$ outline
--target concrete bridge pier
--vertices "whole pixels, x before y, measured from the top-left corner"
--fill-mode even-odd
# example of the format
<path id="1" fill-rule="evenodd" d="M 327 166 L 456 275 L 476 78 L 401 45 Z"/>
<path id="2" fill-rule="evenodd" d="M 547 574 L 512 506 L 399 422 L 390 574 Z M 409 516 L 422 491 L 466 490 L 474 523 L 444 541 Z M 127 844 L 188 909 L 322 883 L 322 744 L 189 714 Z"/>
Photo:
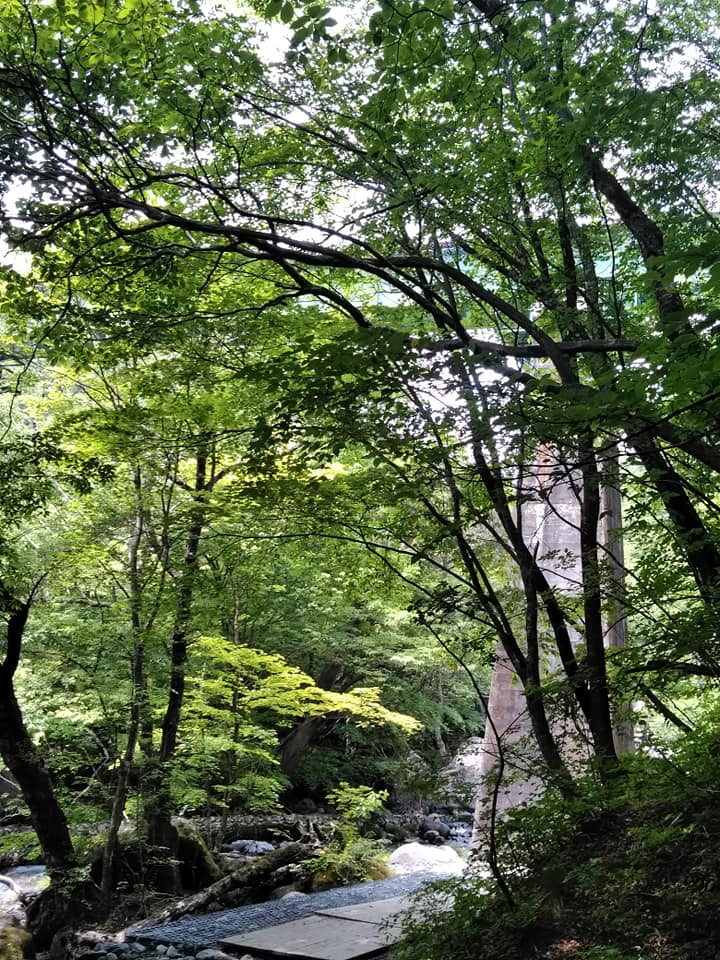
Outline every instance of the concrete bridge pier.
<path id="1" fill-rule="evenodd" d="M 476 844 L 481 846 L 489 828 L 492 797 L 496 793 L 496 810 L 498 815 L 541 794 L 544 788 L 542 774 L 543 764 L 532 732 L 522 687 L 502 647 L 498 644 L 488 700 L 488 713 L 493 723 L 487 722 L 480 754 L 474 835 Z M 522 530 L 526 541 L 536 555 L 551 587 L 559 593 L 578 594 L 582 588 L 580 549 L 581 484 L 577 473 L 567 468 L 552 449 L 545 447 L 538 451 L 538 463 L 528 481 L 522 512 Z M 622 537 L 621 498 L 617 482 L 612 482 L 617 467 L 617 450 L 603 472 L 612 479 L 602 490 L 602 513 L 600 535 L 610 586 L 606 607 L 605 640 L 607 647 L 624 646 L 626 622 L 622 601 L 624 563 Z M 570 768 L 591 756 L 588 737 L 577 717 L 574 704 L 569 701 L 565 716 L 553 719 L 556 736 Z M 618 753 L 633 749 L 633 731 L 628 711 L 618 721 L 615 739 Z M 548 641 L 545 663 L 545 677 L 564 676 L 557 653 Z M 498 759 L 501 749 L 505 766 L 502 782 L 498 783 Z M 581 635 L 571 630 L 575 642 L 581 641 Z M 522 610 L 517 617 L 520 624 L 524 615 Z"/>

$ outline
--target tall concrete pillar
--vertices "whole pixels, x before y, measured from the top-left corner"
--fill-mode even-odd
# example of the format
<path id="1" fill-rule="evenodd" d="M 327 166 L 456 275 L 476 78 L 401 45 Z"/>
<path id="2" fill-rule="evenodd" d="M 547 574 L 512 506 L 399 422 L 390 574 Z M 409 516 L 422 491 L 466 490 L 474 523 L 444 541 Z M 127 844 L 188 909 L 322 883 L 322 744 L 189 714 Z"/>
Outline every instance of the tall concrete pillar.
<path id="1" fill-rule="evenodd" d="M 486 724 L 479 764 L 480 784 L 477 797 L 475 831 L 479 846 L 487 830 L 490 804 L 493 792 L 497 786 L 498 754 L 502 749 L 505 765 L 502 781 L 497 790 L 497 809 L 499 813 L 539 795 L 544 787 L 539 772 L 543 766 L 533 735 L 521 686 L 502 648 L 498 644 L 487 707 L 492 721 Z M 524 539 L 536 556 L 550 586 L 559 593 L 578 594 L 582 591 L 582 573 L 580 553 L 581 483 L 577 473 L 568 470 L 551 447 L 540 447 L 537 456 L 538 461 L 523 493 L 520 521 Z M 601 533 L 607 567 L 615 582 L 617 602 L 608 604 L 605 632 L 607 646 L 623 646 L 625 639 L 625 619 L 622 604 L 623 571 L 621 501 L 617 483 L 603 488 Z M 554 720 L 556 734 L 569 767 L 590 755 L 588 738 L 581 723 L 570 710 L 565 716 Z M 564 676 L 554 643 L 546 630 L 544 673 L 547 678 Z M 618 751 L 632 749 L 632 727 L 624 717 L 617 726 L 616 745 Z M 524 610 L 517 619 L 521 637 Z M 571 628 L 571 637 L 577 642 L 581 636 Z"/>
<path id="2" fill-rule="evenodd" d="M 601 537 L 605 552 L 605 561 L 609 575 L 608 593 L 613 599 L 606 604 L 604 626 L 605 644 L 608 649 L 625 647 L 627 622 L 624 600 L 624 548 L 622 530 L 622 503 L 617 466 L 618 452 L 615 447 L 606 463 L 606 482 L 602 490 L 602 528 Z M 622 753 L 634 750 L 634 731 L 631 719 L 631 704 L 621 704 L 614 720 L 614 737 L 616 752 Z"/>

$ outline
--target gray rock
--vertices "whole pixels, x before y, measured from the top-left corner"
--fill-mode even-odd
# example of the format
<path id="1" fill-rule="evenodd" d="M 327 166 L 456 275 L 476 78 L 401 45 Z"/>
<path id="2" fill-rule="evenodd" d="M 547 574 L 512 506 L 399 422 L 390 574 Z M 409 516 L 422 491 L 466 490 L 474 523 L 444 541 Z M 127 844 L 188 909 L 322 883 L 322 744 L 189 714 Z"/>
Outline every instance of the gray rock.
<path id="1" fill-rule="evenodd" d="M 158 944 L 155 949 L 155 953 L 161 956 L 165 956 L 168 948 L 168 944 Z"/>
<path id="2" fill-rule="evenodd" d="M 224 847 L 225 850 L 239 853 L 252 857 L 259 856 L 271 852 L 275 849 L 274 845 L 265 841 L 239 839 L 231 842 Z"/>
<path id="3" fill-rule="evenodd" d="M 277 887 L 273 890 L 270 896 L 270 900 L 278 900 L 284 898 L 289 893 L 295 891 L 295 887 L 291 882 Z"/>
<path id="4" fill-rule="evenodd" d="M 438 832 L 433 830 L 427 830 L 422 834 L 422 838 L 423 842 L 430 844 L 441 845 L 445 842 Z"/>
<path id="5" fill-rule="evenodd" d="M 167 950 L 165 956 L 169 958 L 177 958 L 181 956 L 180 951 L 176 949 L 173 945 L 170 945 Z"/>
<path id="6" fill-rule="evenodd" d="M 98 931 L 88 930 L 79 934 L 77 940 L 79 946 L 98 948 L 102 943 L 106 943 L 105 939 L 106 935 Z"/>
<path id="7" fill-rule="evenodd" d="M 238 957 L 233 957 L 226 953 L 220 950 L 211 948 L 202 950 L 196 954 L 195 960 L 238 960 Z"/>
<path id="8" fill-rule="evenodd" d="M 111 949 L 115 954 L 120 955 L 124 955 L 132 953 L 132 946 L 128 943 L 123 942 L 121 943 L 113 943 Z"/>
<path id="9" fill-rule="evenodd" d="M 441 820 L 433 817 L 422 819 L 418 831 L 421 838 L 428 832 L 434 832 L 445 840 L 450 837 L 450 827 Z"/>
<path id="10" fill-rule="evenodd" d="M 17 900 L 8 905 L 3 904 L 0 908 L 0 929 L 7 927 L 15 926 L 21 928 L 25 926 L 25 912 L 22 906 Z"/>

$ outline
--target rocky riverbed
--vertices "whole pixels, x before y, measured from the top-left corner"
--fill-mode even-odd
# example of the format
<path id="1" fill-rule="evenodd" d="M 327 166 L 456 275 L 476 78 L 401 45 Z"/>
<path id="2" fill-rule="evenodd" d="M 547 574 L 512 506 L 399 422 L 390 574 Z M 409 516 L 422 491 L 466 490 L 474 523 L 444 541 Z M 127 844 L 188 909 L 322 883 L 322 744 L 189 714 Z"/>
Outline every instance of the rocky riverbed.
<path id="1" fill-rule="evenodd" d="M 324 909 L 322 898 L 330 898 L 325 906 L 346 905 L 402 895 L 433 879 L 455 875 L 463 871 L 466 848 L 471 842 L 472 814 L 460 803 L 452 801 L 430 813 L 409 812 L 384 815 L 375 825 L 375 836 L 383 837 L 394 847 L 389 864 L 394 876 L 388 880 L 308 894 L 293 888 L 292 880 L 273 894 L 276 898 L 289 891 L 289 896 L 231 910 L 218 910 L 219 904 L 204 906 L 206 912 L 160 926 L 145 925 L 141 933 L 127 933 L 113 937 L 104 932 L 85 931 L 78 940 L 67 942 L 67 956 L 81 956 L 93 960 L 110 960 L 123 956 L 130 960 L 158 960 L 161 956 L 174 960 L 221 960 L 225 955 L 218 949 L 220 940 L 229 934 L 247 932 L 312 914 L 316 909 Z M 228 823 L 203 824 L 212 837 L 213 845 L 225 869 L 233 871 L 276 847 L 288 845 L 287 836 L 322 842 L 333 818 L 323 811 L 307 815 L 293 815 L 275 818 L 240 818 L 228 829 Z M 42 865 L 27 864 L 5 868 L 4 872 L 16 888 L 0 885 L 0 928 L 8 925 L 22 927 L 24 919 L 24 904 L 18 896 L 18 887 L 24 898 L 38 893 L 47 883 Z M 270 888 L 265 896 L 273 896 Z"/>

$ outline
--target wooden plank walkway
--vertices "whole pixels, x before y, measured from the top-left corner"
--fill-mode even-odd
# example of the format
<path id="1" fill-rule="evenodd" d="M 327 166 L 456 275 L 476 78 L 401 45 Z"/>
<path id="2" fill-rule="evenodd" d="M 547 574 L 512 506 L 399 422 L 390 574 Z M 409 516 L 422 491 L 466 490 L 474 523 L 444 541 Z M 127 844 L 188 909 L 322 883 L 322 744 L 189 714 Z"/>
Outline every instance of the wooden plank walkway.
<path id="1" fill-rule="evenodd" d="M 250 952 L 258 957 L 276 960 L 370 960 L 384 955 L 390 945 L 400 937 L 402 932 L 402 913 L 409 908 L 410 902 L 408 897 L 396 897 L 357 905 L 334 907 L 319 911 L 311 916 L 250 933 L 227 937 L 221 941 L 221 948 L 235 952 Z"/>

